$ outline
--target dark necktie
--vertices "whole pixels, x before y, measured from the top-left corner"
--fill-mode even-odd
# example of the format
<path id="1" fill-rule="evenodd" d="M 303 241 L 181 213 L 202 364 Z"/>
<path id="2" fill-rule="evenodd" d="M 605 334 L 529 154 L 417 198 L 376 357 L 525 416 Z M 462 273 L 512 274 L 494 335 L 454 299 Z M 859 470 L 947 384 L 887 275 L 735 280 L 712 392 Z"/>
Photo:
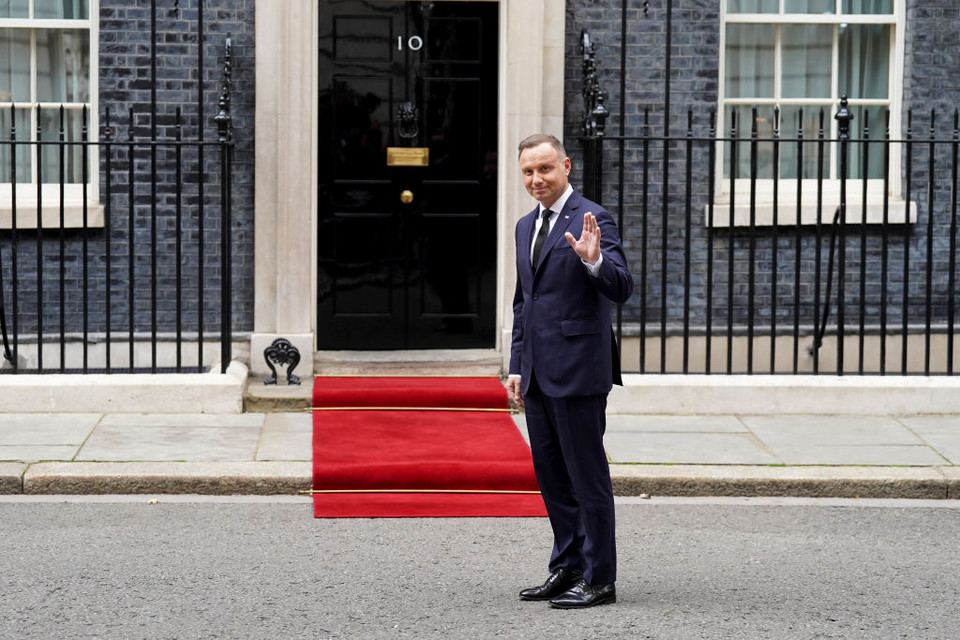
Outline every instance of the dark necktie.
<path id="1" fill-rule="evenodd" d="M 541 225 L 534 243 L 532 260 L 532 264 L 535 270 L 538 264 L 541 251 L 549 232 L 549 222 L 553 212 L 548 209 L 544 209 L 541 214 Z"/>

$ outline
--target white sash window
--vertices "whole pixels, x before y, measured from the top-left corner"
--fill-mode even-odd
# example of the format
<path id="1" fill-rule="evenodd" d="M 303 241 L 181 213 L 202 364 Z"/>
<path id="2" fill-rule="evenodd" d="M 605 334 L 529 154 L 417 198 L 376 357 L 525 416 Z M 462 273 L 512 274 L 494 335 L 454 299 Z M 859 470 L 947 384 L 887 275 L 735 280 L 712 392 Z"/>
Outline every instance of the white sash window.
<path id="1" fill-rule="evenodd" d="M 11 144 L 0 145 L 0 228 L 9 228 L 11 224 L 12 189 L 16 187 L 17 225 L 22 228 L 36 226 L 38 183 L 44 211 L 44 226 L 59 226 L 60 182 L 64 183 L 64 201 L 69 226 L 77 226 L 83 195 L 83 148 L 79 145 L 67 145 L 62 161 L 58 145 L 44 145 L 41 152 L 34 141 L 59 142 L 62 133 L 65 142 L 80 142 L 82 138 L 83 110 L 87 109 L 87 138 L 94 142 L 97 138 L 96 97 L 97 0 L 2 0 L 0 4 L 0 140 L 9 141 L 14 126 L 17 144 L 14 153 Z M 95 146 L 90 146 L 87 158 L 87 197 L 90 207 L 97 201 L 98 164 Z M 16 184 L 11 183 L 14 168 Z"/>
<path id="2" fill-rule="evenodd" d="M 775 110 L 779 108 L 779 222 L 794 225 L 797 214 L 797 188 L 802 189 L 801 222 L 810 223 L 817 219 L 816 194 L 820 167 L 816 142 L 822 122 L 824 138 L 835 141 L 838 131 L 835 115 L 842 96 L 847 95 L 854 118 L 850 128 L 850 139 L 884 140 L 888 109 L 891 139 L 900 139 L 900 96 L 902 81 L 904 3 L 891 0 L 723 0 L 722 9 L 719 137 L 729 137 L 736 113 L 737 163 L 732 165 L 732 144 L 726 142 L 718 156 L 717 181 L 718 204 L 729 203 L 732 176 L 737 219 L 750 204 L 751 153 L 750 140 L 754 109 L 759 140 L 774 138 Z M 854 142 L 848 146 L 847 189 L 859 199 L 847 206 L 848 219 L 861 220 L 863 180 L 867 180 L 868 221 L 880 222 L 883 197 L 884 149 L 880 142 L 869 144 Z M 772 205 L 775 163 L 773 145 L 765 141 L 757 147 L 757 186 L 758 224 L 770 224 L 766 214 Z M 838 144 L 826 144 L 822 166 L 824 202 L 820 215 L 825 222 L 831 219 L 839 199 L 839 167 Z M 900 151 L 898 144 L 891 149 L 890 197 L 897 198 Z M 898 200 L 889 220 L 903 222 L 908 213 L 906 204 Z M 716 225 L 727 225 L 729 212 L 716 212 Z M 796 140 L 800 129 L 806 142 L 801 157 Z"/>

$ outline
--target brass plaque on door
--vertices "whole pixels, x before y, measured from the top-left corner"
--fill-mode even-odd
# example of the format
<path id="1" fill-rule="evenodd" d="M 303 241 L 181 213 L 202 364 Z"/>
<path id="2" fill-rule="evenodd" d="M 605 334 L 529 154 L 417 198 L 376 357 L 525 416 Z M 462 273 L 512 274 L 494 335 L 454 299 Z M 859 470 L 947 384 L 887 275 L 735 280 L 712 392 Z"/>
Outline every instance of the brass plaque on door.
<path id="1" fill-rule="evenodd" d="M 429 166 L 429 148 L 423 147 L 387 147 L 387 166 L 395 166 L 424 167 Z"/>

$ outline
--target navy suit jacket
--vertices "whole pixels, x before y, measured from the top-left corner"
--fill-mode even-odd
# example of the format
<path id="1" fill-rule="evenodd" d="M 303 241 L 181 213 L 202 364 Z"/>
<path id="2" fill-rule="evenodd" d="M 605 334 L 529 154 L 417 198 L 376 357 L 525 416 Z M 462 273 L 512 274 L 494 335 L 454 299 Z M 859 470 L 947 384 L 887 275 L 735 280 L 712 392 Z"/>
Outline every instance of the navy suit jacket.
<path id="1" fill-rule="evenodd" d="M 568 199 L 542 249 L 538 268 L 535 273 L 529 257 L 539 206 L 523 217 L 516 224 L 517 283 L 513 306 L 514 316 L 509 373 L 522 375 L 522 391 L 526 394 L 534 373 L 542 393 L 552 397 L 561 397 L 606 394 L 614 382 L 620 383 L 620 367 L 611 326 L 611 303 L 625 302 L 633 292 L 633 284 L 614 219 L 599 205 L 585 198 L 575 189 Z M 568 230 L 578 239 L 583 227 L 583 215 L 588 212 L 595 214 L 601 233 L 601 251 L 603 259 L 597 278 L 592 276 L 563 235 Z"/>

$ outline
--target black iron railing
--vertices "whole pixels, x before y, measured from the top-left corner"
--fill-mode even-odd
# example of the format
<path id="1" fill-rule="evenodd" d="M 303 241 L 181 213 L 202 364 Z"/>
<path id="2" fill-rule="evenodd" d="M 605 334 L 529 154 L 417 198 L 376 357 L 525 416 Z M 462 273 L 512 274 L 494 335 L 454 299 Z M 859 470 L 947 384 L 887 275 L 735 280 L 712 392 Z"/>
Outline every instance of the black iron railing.
<path id="1" fill-rule="evenodd" d="M 818 136 L 805 138 L 802 128 L 781 135 L 779 121 L 771 138 L 760 138 L 756 121 L 740 124 L 731 113 L 729 130 L 717 132 L 713 114 L 698 124 L 691 110 L 687 115 L 687 129 L 679 136 L 661 136 L 644 127 L 642 136 L 584 136 L 585 157 L 596 162 L 583 191 L 620 214 L 622 233 L 638 291 L 618 315 L 618 332 L 624 345 L 633 344 L 637 360 L 624 359 L 625 370 L 667 373 L 955 374 L 957 281 L 958 147 L 960 143 L 960 112 L 955 110 L 944 134 L 938 130 L 939 115 L 931 112 L 926 136 L 915 135 L 914 116 L 908 112 L 905 137 L 892 138 L 888 121 L 881 135 L 871 135 L 868 125 L 854 138 L 845 99 L 835 113 L 839 125 L 836 139 L 825 136 L 827 113 L 821 111 Z M 789 145 L 818 168 L 813 181 L 778 178 L 781 150 Z M 861 170 L 879 158 L 883 165 L 883 181 L 852 180 L 847 177 L 854 154 Z M 623 185 L 617 179 L 617 158 L 636 158 L 630 172 L 637 180 Z M 773 175 L 764 181 L 756 168 L 762 153 L 773 159 Z M 831 181 L 823 173 L 833 152 L 838 176 Z M 892 157 L 901 157 L 902 173 L 890 180 L 890 165 Z M 824 196 L 830 185 L 839 189 L 839 201 Z M 900 186 L 900 196 L 893 196 L 891 184 Z M 717 161 L 722 153 L 730 160 L 725 166 Z M 750 167 L 744 176 L 737 167 Z"/>

